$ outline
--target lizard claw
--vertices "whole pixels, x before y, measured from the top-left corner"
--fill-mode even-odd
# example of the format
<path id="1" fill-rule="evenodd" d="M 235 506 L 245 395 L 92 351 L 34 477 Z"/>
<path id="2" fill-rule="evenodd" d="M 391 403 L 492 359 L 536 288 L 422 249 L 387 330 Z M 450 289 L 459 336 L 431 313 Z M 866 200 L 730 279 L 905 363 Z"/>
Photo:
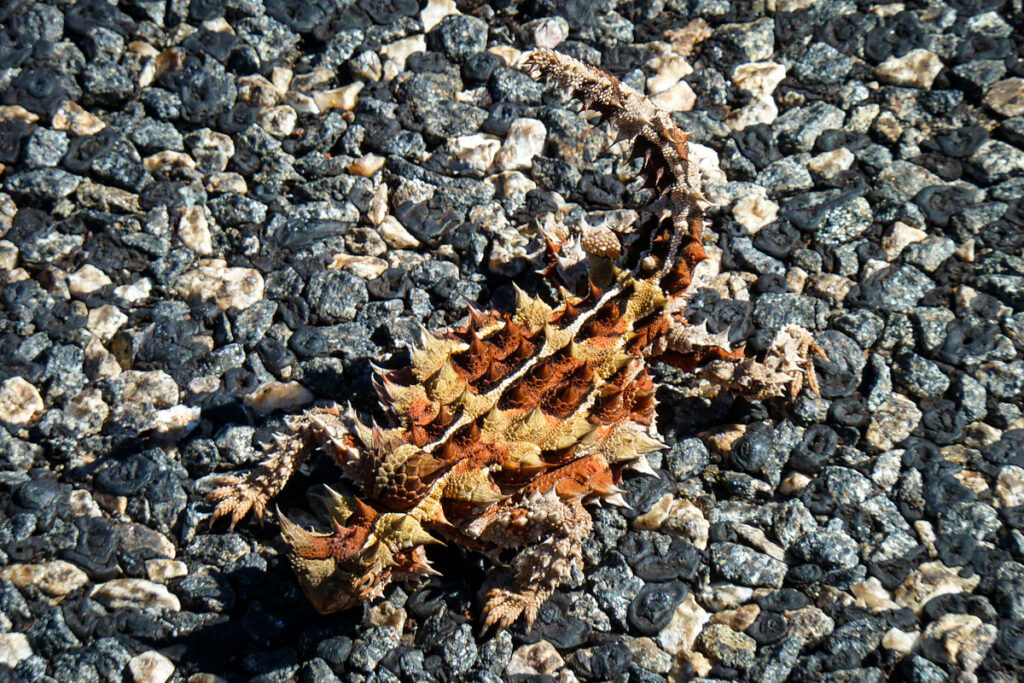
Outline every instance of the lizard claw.
<path id="1" fill-rule="evenodd" d="M 207 498 L 208 502 L 218 503 L 211 516 L 211 524 L 223 517 L 230 515 L 230 527 L 231 531 L 250 511 L 260 520 L 264 518 L 268 498 L 258 486 L 254 486 L 247 478 L 241 478 L 228 476 L 222 478 L 217 482 L 225 485 L 211 491 Z"/>

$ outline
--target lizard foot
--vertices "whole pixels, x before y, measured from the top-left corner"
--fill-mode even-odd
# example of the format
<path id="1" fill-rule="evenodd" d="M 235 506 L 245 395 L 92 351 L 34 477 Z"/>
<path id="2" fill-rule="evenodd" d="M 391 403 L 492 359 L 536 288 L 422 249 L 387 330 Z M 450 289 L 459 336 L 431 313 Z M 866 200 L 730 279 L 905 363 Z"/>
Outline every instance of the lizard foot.
<path id="1" fill-rule="evenodd" d="M 485 628 L 495 627 L 499 630 L 506 628 L 522 616 L 528 627 L 532 625 L 536 618 L 541 602 L 538 595 L 532 592 L 518 593 L 504 589 L 495 589 L 488 592 L 485 597 L 487 601 L 483 611 L 483 615 Z"/>
<path id="2" fill-rule="evenodd" d="M 250 475 L 243 478 L 231 476 L 226 476 L 219 478 L 218 483 L 223 484 L 208 495 L 208 502 L 218 503 L 212 514 L 211 523 L 223 517 L 230 515 L 230 528 L 232 529 L 251 511 L 260 521 L 264 517 L 269 499 L 263 487 Z"/>

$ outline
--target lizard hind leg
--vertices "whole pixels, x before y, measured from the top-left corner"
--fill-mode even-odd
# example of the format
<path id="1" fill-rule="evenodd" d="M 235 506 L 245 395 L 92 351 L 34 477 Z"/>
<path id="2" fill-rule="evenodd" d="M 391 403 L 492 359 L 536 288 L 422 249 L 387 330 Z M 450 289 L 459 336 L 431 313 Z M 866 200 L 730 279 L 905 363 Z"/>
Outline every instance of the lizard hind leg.
<path id="1" fill-rule="evenodd" d="M 501 510 L 482 529 L 481 538 L 500 547 L 521 549 L 510 565 L 515 575 L 512 587 L 495 589 L 487 592 L 484 610 L 484 628 L 507 628 L 521 616 L 531 626 L 542 604 L 570 574 L 573 567 L 582 564 L 582 543 L 590 534 L 593 521 L 578 497 L 563 501 L 552 488 L 546 494 L 534 493 L 521 503 Z"/>

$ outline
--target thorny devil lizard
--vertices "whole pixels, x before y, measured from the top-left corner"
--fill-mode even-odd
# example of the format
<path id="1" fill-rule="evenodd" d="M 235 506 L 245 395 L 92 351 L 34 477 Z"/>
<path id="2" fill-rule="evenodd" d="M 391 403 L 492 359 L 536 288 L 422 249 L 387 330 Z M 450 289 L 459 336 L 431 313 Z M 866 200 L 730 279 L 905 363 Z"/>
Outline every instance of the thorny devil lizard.
<path id="1" fill-rule="evenodd" d="M 366 426 L 351 409 L 315 408 L 290 421 L 290 433 L 278 436 L 268 460 L 244 478 L 225 478 L 209 499 L 218 503 L 213 518 L 230 515 L 233 526 L 250 511 L 262 518 L 268 504 L 312 451 L 322 447 L 363 491 L 360 498 L 330 492 L 327 508 L 333 530 L 308 532 L 279 513 L 280 529 L 298 580 L 315 607 L 323 613 L 345 609 L 381 595 L 389 582 L 433 573 L 424 548 L 442 538 L 496 559 L 504 551 L 518 551 L 511 563 L 513 586 L 491 590 L 486 596 L 484 625 L 505 628 L 521 616 L 531 624 L 542 604 L 581 561 L 581 546 L 593 527 L 584 502 L 623 503 L 617 483 L 628 467 L 652 474 L 644 454 L 663 448 L 655 424 L 655 386 L 647 366 L 656 359 L 700 375 L 751 399 L 797 393 L 804 384 L 817 391 L 810 354 L 823 355 L 807 331 L 792 326 L 782 329 L 762 359 L 745 358 L 742 349 L 731 349 L 726 337 L 686 323 L 682 314 L 701 277 L 697 266 L 707 258 L 700 241 L 709 202 L 702 196 L 700 174 L 688 157 L 687 136 L 642 94 L 600 70 L 556 52 L 540 49 L 529 54 L 520 67 L 534 78 L 552 81 L 616 126 L 619 140 L 632 141 L 632 158 L 643 158 L 642 175 L 657 197 L 628 227 L 557 225 L 547 230 L 549 274 L 560 287 L 564 299 L 557 307 L 519 291 L 513 313 L 470 311 L 467 325 L 436 334 L 425 331 L 408 369 L 376 372 L 375 384 L 392 427 Z"/>

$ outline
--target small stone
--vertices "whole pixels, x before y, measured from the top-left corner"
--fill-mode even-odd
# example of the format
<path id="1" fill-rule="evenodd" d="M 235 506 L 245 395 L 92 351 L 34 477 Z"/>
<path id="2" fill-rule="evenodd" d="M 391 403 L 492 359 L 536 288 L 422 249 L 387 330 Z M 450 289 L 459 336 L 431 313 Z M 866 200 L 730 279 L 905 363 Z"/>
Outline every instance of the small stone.
<path id="1" fill-rule="evenodd" d="M 672 534 L 677 534 L 686 539 L 699 550 L 703 550 L 707 548 L 710 525 L 702 510 L 691 502 L 686 500 L 674 500 L 668 512 L 667 519 L 661 524 L 661 529 Z"/>
<path id="2" fill-rule="evenodd" d="M 809 170 L 824 179 L 830 179 L 842 172 L 850 169 L 855 159 L 855 155 L 843 146 L 829 152 L 825 152 L 813 157 L 808 161 L 807 166 Z"/>
<path id="3" fill-rule="evenodd" d="M 171 580 L 183 577 L 188 574 L 188 566 L 183 561 L 161 558 L 153 558 L 145 561 L 146 576 L 153 582 L 158 583 L 165 584 Z"/>
<path id="4" fill-rule="evenodd" d="M 711 564 L 721 577 L 729 581 L 745 586 L 778 588 L 782 586 L 787 569 L 785 563 L 747 547 L 735 543 L 722 542 L 710 544 Z"/>
<path id="5" fill-rule="evenodd" d="M 0 635 L 0 664 L 12 668 L 16 667 L 19 662 L 32 656 L 33 652 L 27 637 L 24 633 L 6 633 Z"/>
<path id="6" fill-rule="evenodd" d="M 488 170 L 494 161 L 496 155 L 502 145 L 501 141 L 493 136 L 482 134 L 471 134 L 473 135 L 460 136 L 451 140 L 449 148 L 453 156 L 470 168 L 477 171 L 484 172 Z"/>
<path id="7" fill-rule="evenodd" d="M 950 379 L 935 362 L 929 360 L 918 354 L 908 354 L 896 358 L 895 375 L 908 392 L 918 398 L 938 397 L 944 394 L 950 385 Z"/>
<path id="8" fill-rule="evenodd" d="M 17 265 L 19 256 L 19 250 L 17 246 L 8 240 L 0 240 L 0 271 L 11 271 L 15 269 Z M 0 232 L 5 232 L 6 230 L 2 221 L 0 221 Z M 7 225 L 9 228 L 9 219 Z"/>
<path id="9" fill-rule="evenodd" d="M 102 516 L 102 512 L 90 492 L 80 489 L 72 492 L 70 499 L 69 508 L 72 517 L 98 517 Z"/>
<path id="10" fill-rule="evenodd" d="M 829 207 L 816 215 L 812 226 L 815 230 L 815 238 L 824 245 L 835 246 L 848 242 L 857 238 L 869 229 L 872 223 L 874 215 L 871 206 L 864 197 L 857 196 L 850 198 L 846 201 Z"/>
<path id="11" fill-rule="evenodd" d="M 995 494 L 995 499 L 999 502 L 1001 507 L 1008 508 L 1024 505 L 1024 468 L 1014 465 L 1006 465 L 1001 467 L 996 479 Z"/>
<path id="12" fill-rule="evenodd" d="M 737 222 L 745 228 L 749 234 L 753 235 L 776 220 L 778 213 L 779 205 L 768 198 L 766 191 L 761 186 L 755 186 L 753 191 L 739 200 L 733 208 L 733 215 Z"/>
<path id="13" fill-rule="evenodd" d="M 372 50 L 364 50 L 351 60 L 350 65 L 351 73 L 355 79 L 363 81 L 379 81 L 383 74 L 383 67 L 379 56 Z"/>
<path id="14" fill-rule="evenodd" d="M 691 87 L 686 81 L 680 80 L 679 82 L 667 89 L 655 95 L 650 98 L 651 102 L 664 111 L 669 112 L 691 111 L 696 103 L 696 95 Z"/>
<path id="15" fill-rule="evenodd" d="M 377 228 L 380 235 L 389 246 L 395 249 L 412 249 L 417 247 L 421 244 L 415 237 L 404 228 L 398 220 L 391 216 L 386 216 Z"/>
<path id="16" fill-rule="evenodd" d="M 237 97 L 238 101 L 248 103 L 258 107 L 270 107 L 276 104 L 283 93 L 263 75 L 254 74 L 241 77 L 237 82 L 238 93 Z"/>
<path id="17" fill-rule="evenodd" d="M 785 612 L 786 621 L 791 634 L 804 637 L 810 640 L 816 640 L 826 637 L 834 631 L 835 625 L 834 620 L 823 612 L 820 608 L 813 606 L 809 606 L 799 609 Z"/>
<path id="18" fill-rule="evenodd" d="M 143 550 L 151 554 L 173 559 L 177 553 L 174 544 L 163 534 L 138 523 L 124 523 L 117 526 L 118 543 L 121 548 L 128 551 Z"/>
<path id="19" fill-rule="evenodd" d="M 102 428 L 104 422 L 109 414 L 109 407 L 102 399 L 102 394 L 96 387 L 85 389 L 75 396 L 67 405 L 66 414 L 71 418 L 77 421 L 79 434 L 81 436 L 98 433 Z"/>
<path id="20" fill-rule="evenodd" d="M 668 519 L 674 499 L 672 494 L 666 493 L 662 498 L 652 505 L 648 511 L 638 516 L 633 520 L 632 525 L 635 529 L 654 530 L 659 529 L 664 522 Z"/>
<path id="21" fill-rule="evenodd" d="M 440 52 L 453 62 L 460 64 L 464 63 L 475 54 L 486 50 L 487 46 L 488 24 L 481 19 L 471 15 L 455 14 L 449 14 L 443 18 L 426 36 L 428 46 L 433 50 Z"/>
<path id="22" fill-rule="evenodd" d="M 166 683 L 174 673 L 175 668 L 172 662 L 160 653 L 151 650 L 142 653 L 131 658 L 128 663 L 128 668 L 133 678 L 136 683 Z"/>
<path id="23" fill-rule="evenodd" d="M 112 280 L 102 271 L 90 264 L 86 264 L 68 276 L 68 282 L 69 292 L 75 296 L 84 296 L 111 284 Z"/>
<path id="24" fill-rule="evenodd" d="M 886 235 L 882 238 L 881 245 L 889 261 L 894 261 L 908 245 L 924 240 L 929 234 L 921 230 L 910 226 L 900 221 L 896 221 L 893 226 Z"/>
<path id="25" fill-rule="evenodd" d="M 890 57 L 876 67 L 875 74 L 881 81 L 894 85 L 929 89 L 937 76 L 943 68 L 943 64 L 936 54 L 924 49 L 913 49 L 902 57 Z"/>
<path id="26" fill-rule="evenodd" d="M 110 304 L 106 304 L 88 312 L 87 328 L 98 338 L 104 342 L 108 342 L 114 335 L 128 320 L 128 316 L 121 312 L 117 307 Z"/>
<path id="27" fill-rule="evenodd" d="M 990 139 L 983 143 L 968 159 L 969 163 L 975 167 L 983 177 L 984 181 L 994 183 L 1019 174 L 1024 171 L 1024 152 L 1011 145 L 999 140 Z"/>
<path id="28" fill-rule="evenodd" d="M 20 120 L 29 123 L 34 123 L 39 120 L 39 116 L 31 112 L 19 105 L 0 105 L 0 121 L 5 121 Z"/>
<path id="29" fill-rule="evenodd" d="M 719 623 L 724 624 L 736 631 L 744 631 L 754 622 L 761 612 L 760 606 L 755 603 L 746 605 L 730 610 L 721 611 L 713 615 L 711 619 L 712 623 Z"/>
<path id="30" fill-rule="evenodd" d="M 773 55 L 775 48 L 775 19 L 765 17 L 748 23 L 741 23 L 723 24 L 715 29 L 714 36 L 735 46 L 742 56 L 752 62 L 767 60 Z"/>
<path id="31" fill-rule="evenodd" d="M 148 607 L 173 611 L 180 611 L 180 601 L 165 586 L 143 579 L 115 579 L 99 584 L 92 589 L 90 596 L 111 609 Z"/>
<path id="32" fill-rule="evenodd" d="M 925 638 L 940 641 L 946 658 L 951 664 L 960 668 L 968 673 L 973 673 L 980 665 L 997 638 L 998 632 L 996 627 L 990 624 L 984 624 L 978 616 L 967 614 L 944 614 L 936 621 L 929 624 L 923 634 Z"/>
<path id="33" fill-rule="evenodd" d="M 909 436 L 920 422 L 922 414 L 913 401 L 897 393 L 892 393 L 878 408 L 872 415 L 865 437 L 866 442 L 879 451 L 891 450 L 895 445 Z"/>
<path id="34" fill-rule="evenodd" d="M 799 556 L 828 570 L 837 569 L 851 569 L 858 564 L 857 543 L 844 531 L 842 520 L 833 518 L 825 528 L 809 532 L 793 545 L 793 549 Z M 834 498 L 841 504 L 850 499 L 856 500 L 861 490 L 857 485 L 862 482 L 870 486 L 870 482 L 858 474 L 860 480 L 842 485 L 835 481 L 836 477 L 831 477 L 827 485 Z"/>
<path id="35" fill-rule="evenodd" d="M 972 592 L 980 582 L 980 577 L 976 574 L 965 578 L 961 576 L 958 568 L 951 568 L 938 561 L 923 563 L 904 579 L 903 583 L 894 591 L 893 598 L 895 602 L 918 613 L 928 601 L 937 596 L 950 593 Z"/>
<path id="36" fill-rule="evenodd" d="M 93 208 L 114 213 L 141 213 L 138 195 L 126 190 L 96 183 L 87 180 L 78 185 L 76 192 L 77 199 L 84 207 Z"/>
<path id="37" fill-rule="evenodd" d="M 779 491 L 785 495 L 790 496 L 803 489 L 811 483 L 812 479 L 803 473 L 795 472 L 781 481 Z"/>
<path id="38" fill-rule="evenodd" d="M 74 102 L 66 99 L 57 109 L 52 118 L 52 125 L 54 129 L 67 131 L 76 136 L 92 136 L 104 129 L 106 125 L 103 121 Z"/>
<path id="39" fill-rule="evenodd" d="M 933 273 L 956 251 L 957 245 L 952 239 L 942 236 L 932 235 L 910 246 L 903 253 L 904 261 L 918 267 L 927 273 Z"/>
<path id="40" fill-rule="evenodd" d="M 405 623 L 408 617 L 406 610 L 397 606 L 391 602 L 381 602 L 367 607 L 365 618 L 366 622 L 374 626 L 386 626 L 392 628 L 398 633 L 403 633 Z"/>
<path id="41" fill-rule="evenodd" d="M 702 596 L 702 602 L 715 611 L 721 611 L 738 607 L 751 600 L 755 591 L 750 587 L 726 583 L 716 583 L 709 586 L 707 591 Z"/>
<path id="42" fill-rule="evenodd" d="M 4 579 L 19 587 L 32 585 L 51 597 L 60 598 L 89 583 L 88 575 L 76 566 L 66 561 L 60 560 L 56 560 L 39 564 L 15 564 L 0 568 L 0 578 Z"/>
<path id="43" fill-rule="evenodd" d="M 752 125 L 762 124 L 771 125 L 778 116 L 778 108 L 772 97 L 755 94 L 751 99 L 749 103 L 742 107 L 734 110 L 727 115 L 725 121 L 728 126 L 735 130 L 741 130 Z"/>
<path id="44" fill-rule="evenodd" d="M 427 4 L 420 13 L 420 19 L 424 31 L 428 32 L 436 26 L 446 16 L 459 13 L 455 0 L 428 0 Z"/>
<path id="45" fill-rule="evenodd" d="M 201 299 L 212 299 L 222 311 L 234 308 L 241 310 L 263 299 L 264 283 L 262 275 L 256 269 L 239 267 L 228 267 L 224 260 L 216 259 L 201 260 L 198 267 L 183 274 L 175 284 L 176 293 L 180 296 Z"/>
<path id="46" fill-rule="evenodd" d="M 917 632 L 906 632 L 896 628 L 892 628 L 884 634 L 881 645 L 885 648 L 897 652 L 908 654 L 917 648 L 921 639 L 921 634 Z"/>
<path id="47" fill-rule="evenodd" d="M 854 60 L 827 43 L 821 42 L 815 42 L 810 45 L 804 55 L 793 67 L 793 75 L 799 82 L 832 84 L 837 87 L 846 80 L 854 65 Z"/>
<path id="48" fill-rule="evenodd" d="M 108 351 L 101 340 L 93 338 L 85 348 L 83 366 L 87 377 L 92 381 L 104 377 L 113 377 L 121 374 L 121 368 L 113 354 Z"/>
<path id="49" fill-rule="evenodd" d="M 30 383 L 21 377 L 17 376 L 7 379 L 0 387 L 0 422 L 15 426 L 26 426 L 33 421 L 37 414 L 42 412 L 45 407 L 39 391 Z"/>
<path id="50" fill-rule="evenodd" d="M 84 180 L 80 177 L 59 168 L 44 168 L 33 170 L 27 170 L 11 174 L 7 177 L 6 184 L 7 190 L 13 194 L 26 196 L 38 200 L 59 200 L 72 194 Z M 69 238 L 78 236 L 64 236 Z"/>
<path id="51" fill-rule="evenodd" d="M 119 286 L 114 289 L 114 295 L 128 303 L 135 303 L 149 297 L 152 288 L 152 284 L 148 278 L 142 278 L 133 283 Z"/>
<path id="52" fill-rule="evenodd" d="M 771 95 L 786 75 L 786 66 L 775 62 L 768 61 L 766 62 L 747 63 L 736 66 L 732 79 L 734 84 L 740 89 L 767 97 Z"/>
<path id="53" fill-rule="evenodd" d="M 757 643 L 750 636 L 736 631 L 723 624 L 712 623 L 705 628 L 698 639 L 697 645 L 709 656 L 726 666 L 747 670 L 753 663 Z"/>
<path id="54" fill-rule="evenodd" d="M 271 381 L 262 385 L 254 391 L 246 396 L 244 400 L 245 405 L 260 415 L 266 415 L 276 411 L 292 412 L 312 402 L 314 398 L 313 393 L 295 381 L 287 382 Z"/>
<path id="55" fill-rule="evenodd" d="M 425 36 L 422 34 L 418 34 L 391 43 L 381 48 L 380 55 L 387 59 L 392 60 L 394 72 L 389 77 L 387 65 L 385 65 L 385 78 L 389 80 L 399 73 L 405 70 L 405 63 L 408 56 L 417 52 L 425 52 L 427 49 Z"/>
<path id="56" fill-rule="evenodd" d="M 551 675 L 565 666 L 564 660 L 552 644 L 544 639 L 529 645 L 523 645 L 514 651 L 504 672 L 506 677 L 510 677 L 518 675 Z"/>
<path id="57" fill-rule="evenodd" d="M 295 109 L 288 105 L 279 105 L 261 112 L 258 119 L 260 126 L 272 136 L 282 138 L 291 135 L 295 130 L 297 123 L 298 115 Z"/>
<path id="58" fill-rule="evenodd" d="M 178 385 L 171 376 L 161 370 L 146 371 L 128 370 L 120 374 L 121 389 L 119 393 L 120 402 L 150 404 L 157 408 L 169 408 L 177 404 L 179 395 Z"/>
<path id="59" fill-rule="evenodd" d="M 699 17 L 691 20 L 684 26 L 667 30 L 664 34 L 665 38 L 671 45 L 672 50 L 684 57 L 688 57 L 696 46 L 712 35 L 712 29 L 705 19 Z"/>
<path id="60" fill-rule="evenodd" d="M 690 141 L 688 147 L 691 163 L 696 162 L 702 178 L 705 185 L 726 184 L 728 180 L 725 174 L 721 169 L 720 160 L 717 151 L 710 147 Z"/>
<path id="61" fill-rule="evenodd" d="M 850 591 L 857 599 L 857 606 L 865 607 L 875 612 L 892 609 L 899 609 L 899 605 L 892 600 L 890 594 L 876 577 L 871 577 L 866 580 L 850 586 Z"/>
<path id="62" fill-rule="evenodd" d="M 520 118 L 512 122 L 504 143 L 499 151 L 495 154 L 494 163 L 495 167 L 505 171 L 527 169 L 531 168 L 533 157 L 541 154 L 547 135 L 547 130 L 543 123 L 536 119 Z"/>
<path id="63" fill-rule="evenodd" d="M 671 655 L 677 655 L 691 650 L 698 636 L 711 616 L 697 602 L 692 592 L 687 595 L 685 600 L 677 606 L 672 619 L 666 627 L 657 635 L 657 639 L 663 649 Z"/>
<path id="64" fill-rule="evenodd" d="M 542 18 L 536 22 L 531 22 L 527 25 L 532 35 L 534 45 L 539 48 L 554 49 L 566 40 L 570 28 L 568 22 L 561 16 Z"/>
<path id="65" fill-rule="evenodd" d="M 191 156 L 200 170 L 210 173 L 215 172 L 224 172 L 230 160 L 235 154 L 235 145 L 233 139 L 228 135 L 214 131 L 208 128 L 202 128 L 186 135 L 185 140 L 191 151 Z"/>
<path id="66" fill-rule="evenodd" d="M 328 266 L 329 271 L 343 269 L 365 280 L 372 280 L 380 276 L 389 266 L 386 260 L 372 256 L 355 256 L 348 254 L 338 254 L 333 257 L 332 261 Z"/>
<path id="67" fill-rule="evenodd" d="M 213 251 L 212 236 L 204 207 L 199 204 L 182 209 L 182 214 L 178 224 L 177 234 L 182 243 L 200 255 L 210 255 Z"/>
<path id="68" fill-rule="evenodd" d="M 646 79 L 646 86 L 648 95 L 654 95 L 664 92 L 678 83 L 683 78 L 693 72 L 693 68 L 689 63 L 686 58 L 677 52 L 672 51 L 651 60 L 648 65 L 656 73 Z"/>
<path id="69" fill-rule="evenodd" d="M 645 670 L 660 674 L 668 674 L 672 667 L 673 658 L 659 647 L 656 641 L 648 637 L 626 638 L 623 642 L 632 655 L 633 661 L 638 663 Z"/>
<path id="70" fill-rule="evenodd" d="M 808 277 L 806 285 L 806 291 L 816 297 L 828 300 L 834 304 L 839 304 L 844 300 L 854 286 L 853 281 L 840 275 L 829 273 L 822 273 Z"/>
<path id="71" fill-rule="evenodd" d="M 619 624 L 625 624 L 630 602 L 638 595 L 644 584 L 642 580 L 634 575 L 627 565 L 621 564 L 611 566 L 603 566 L 592 572 L 587 577 L 591 587 L 590 593 L 596 598 L 603 611 Z"/>
<path id="72" fill-rule="evenodd" d="M 994 83 L 984 98 L 984 103 L 1002 116 L 1011 117 L 1024 115 L 1024 78 L 1012 77 Z"/>
<path id="73" fill-rule="evenodd" d="M 354 110 L 358 102 L 358 96 L 365 84 L 358 81 L 343 87 L 325 91 L 317 91 L 312 94 L 314 102 L 321 112 L 325 112 L 332 109 L 339 109 L 343 111 L 350 111 Z"/>
<path id="74" fill-rule="evenodd" d="M 190 169 L 194 169 L 197 165 L 194 159 L 189 154 L 171 150 L 164 150 L 143 159 L 143 165 L 149 172 L 153 173 L 178 167 Z"/>
<path id="75" fill-rule="evenodd" d="M 871 478 L 874 483 L 883 490 L 891 490 L 896 484 L 900 476 L 902 450 L 882 452 L 876 457 L 874 467 L 871 474 Z"/>
<path id="76" fill-rule="evenodd" d="M 34 130 L 27 139 L 23 153 L 25 165 L 29 168 L 40 168 L 56 166 L 64 156 L 69 146 L 69 140 L 67 135 L 64 131 L 52 130 L 40 127 Z"/>
<path id="77" fill-rule="evenodd" d="M 1003 38 L 1008 37 L 1013 34 L 1013 28 L 995 11 L 988 11 L 986 12 L 980 12 L 967 19 L 966 26 L 968 32 L 981 34 L 990 37 L 998 37 Z"/>
<path id="78" fill-rule="evenodd" d="M 367 154 L 362 157 L 358 158 L 349 165 L 347 170 L 351 173 L 368 178 L 373 177 L 384 165 L 386 161 L 386 157 L 373 154 Z"/>
<path id="79" fill-rule="evenodd" d="M 201 410 L 200 406 L 191 406 L 179 405 L 155 412 L 149 426 L 153 435 L 169 441 L 176 441 L 182 438 L 192 431 L 199 425 Z"/>

